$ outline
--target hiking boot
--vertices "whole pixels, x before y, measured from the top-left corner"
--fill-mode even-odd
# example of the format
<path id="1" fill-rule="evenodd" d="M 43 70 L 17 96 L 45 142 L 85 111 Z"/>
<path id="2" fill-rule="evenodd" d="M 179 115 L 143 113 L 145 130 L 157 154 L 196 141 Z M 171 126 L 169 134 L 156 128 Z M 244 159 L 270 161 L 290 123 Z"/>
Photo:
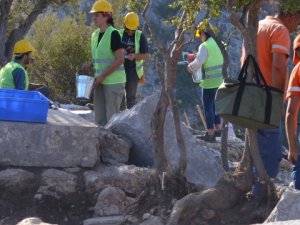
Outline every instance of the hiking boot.
<path id="1" fill-rule="evenodd" d="M 207 131 L 205 134 L 205 135 L 198 137 L 202 140 L 203 140 L 207 142 L 216 142 L 216 140 L 215 135 L 209 135 Z"/>

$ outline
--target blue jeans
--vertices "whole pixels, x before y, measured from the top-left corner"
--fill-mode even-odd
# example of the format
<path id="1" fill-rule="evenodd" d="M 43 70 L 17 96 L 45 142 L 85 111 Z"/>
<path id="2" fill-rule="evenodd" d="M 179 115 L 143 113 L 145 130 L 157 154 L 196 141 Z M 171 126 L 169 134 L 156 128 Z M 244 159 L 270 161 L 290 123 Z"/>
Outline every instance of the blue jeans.
<path id="1" fill-rule="evenodd" d="M 291 176 L 292 177 L 295 189 L 296 189 L 300 190 L 300 158 L 299 158 L 300 156 L 299 154 L 298 159 L 296 163 L 293 167 L 293 170 Z"/>
<path id="2" fill-rule="evenodd" d="M 274 129 L 261 129 L 257 131 L 258 144 L 260 153 L 265 169 L 267 173 L 270 178 L 275 178 L 278 173 L 279 169 L 279 165 L 282 158 L 282 134 L 281 127 Z"/>
<path id="3" fill-rule="evenodd" d="M 202 99 L 204 107 L 206 124 L 207 124 L 207 129 L 214 129 L 214 124 L 220 124 L 221 122 L 221 121 L 220 117 L 215 114 L 215 97 L 217 89 L 218 88 L 213 88 L 211 89 L 202 89 Z"/>
<path id="4" fill-rule="evenodd" d="M 258 145 L 261 158 L 263 162 L 266 172 L 270 178 L 275 178 L 278 173 L 279 169 L 279 165 L 282 158 L 282 132 L 281 125 L 280 123 L 280 127 L 275 129 L 259 129 L 257 132 Z M 253 192 L 255 195 L 259 189 L 259 183 L 256 183 L 253 188 Z M 258 172 L 257 172 L 256 168 L 254 168 L 254 172 L 255 176 L 258 176 Z"/>

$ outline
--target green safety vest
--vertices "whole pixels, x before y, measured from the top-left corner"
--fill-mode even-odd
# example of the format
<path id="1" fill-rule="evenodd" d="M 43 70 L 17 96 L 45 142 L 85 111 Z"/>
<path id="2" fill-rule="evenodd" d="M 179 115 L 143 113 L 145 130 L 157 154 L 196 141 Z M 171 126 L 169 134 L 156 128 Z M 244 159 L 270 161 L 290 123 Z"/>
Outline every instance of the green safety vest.
<path id="1" fill-rule="evenodd" d="M 25 90 L 28 90 L 29 84 L 29 79 L 28 74 L 24 67 L 20 64 L 16 62 L 12 61 L 11 61 L 3 67 L 0 71 L 0 88 L 8 88 L 15 89 L 15 86 L 12 73 L 13 73 L 14 70 L 19 68 L 23 70 L 25 75 Z"/>
<path id="2" fill-rule="evenodd" d="M 139 54 L 140 52 L 140 40 L 142 32 L 143 31 L 137 30 L 135 32 L 135 54 Z M 145 61 L 141 60 L 135 61 L 136 63 L 136 71 L 139 78 L 140 79 L 143 75 L 144 74 L 143 67 L 143 62 Z M 123 39 L 124 29 L 121 29 L 121 30 L 118 31 Z"/>
<path id="3" fill-rule="evenodd" d="M 208 58 L 206 62 L 203 64 L 203 68 L 205 76 L 204 80 L 201 81 L 199 85 L 203 88 L 206 89 L 214 88 L 218 88 L 223 81 L 223 76 L 222 72 L 223 62 L 224 64 L 223 56 L 220 49 L 217 44 L 213 38 L 209 38 L 201 45 L 204 45 L 207 49 L 208 54 Z"/>
<path id="4" fill-rule="evenodd" d="M 115 60 L 115 56 L 111 49 L 111 33 L 116 29 L 111 26 L 109 26 L 106 30 L 98 45 L 98 39 L 100 31 L 100 29 L 99 28 L 94 31 L 92 35 L 91 43 L 92 57 L 93 61 L 94 73 L 95 77 L 97 77 L 103 73 L 114 61 Z M 116 84 L 125 83 L 126 81 L 126 77 L 123 65 L 123 63 L 119 68 L 107 76 L 102 82 L 102 84 L 106 85 L 107 84 Z"/>

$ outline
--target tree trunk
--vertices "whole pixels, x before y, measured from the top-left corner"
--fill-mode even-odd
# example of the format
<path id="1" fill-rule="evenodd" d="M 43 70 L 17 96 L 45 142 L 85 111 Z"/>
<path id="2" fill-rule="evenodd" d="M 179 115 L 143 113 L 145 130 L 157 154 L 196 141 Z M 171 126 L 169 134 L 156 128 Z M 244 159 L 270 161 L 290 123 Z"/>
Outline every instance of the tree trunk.
<path id="1" fill-rule="evenodd" d="M 13 1 L 11 0 L 1 0 L 0 3 L 0 50 L 1 48 L 0 55 L 0 67 L 2 67 L 5 63 L 7 60 L 7 58 L 5 54 L 5 47 L 7 31 L 9 14 L 11 6 Z"/>
<path id="2" fill-rule="evenodd" d="M 229 167 L 228 162 L 228 123 L 227 121 L 223 121 L 221 136 L 221 158 L 223 169 L 226 171 L 228 171 Z"/>
<path id="3" fill-rule="evenodd" d="M 244 153 L 239 165 L 233 174 L 229 173 L 225 174 L 218 182 L 215 187 L 206 190 L 199 193 L 191 194 L 178 201 L 173 208 L 172 212 L 167 225 L 192 225 L 200 224 L 207 219 L 207 211 L 209 211 L 210 221 L 216 217 L 218 211 L 222 211 L 235 205 L 239 200 L 242 194 L 247 193 L 252 187 L 254 179 L 252 170 L 253 168 L 252 158 L 255 165 L 258 170 L 260 179 L 264 180 L 268 178 L 264 169 L 260 156 L 257 143 L 256 130 L 248 130 L 249 135 L 246 136 L 245 147 Z M 258 12 L 263 1 L 264 0 L 257 0 L 252 3 L 250 8 L 248 8 L 249 14 L 245 21 L 251 21 L 253 22 L 243 27 L 240 23 L 234 11 L 234 1 L 228 1 L 228 5 L 232 7 L 231 14 L 231 19 L 236 26 L 240 29 L 243 34 L 245 43 L 246 54 L 252 54 L 256 57 L 256 40 L 256 35 L 258 20 Z M 247 15 L 247 10 L 243 12 Z"/>
<path id="4" fill-rule="evenodd" d="M 154 165 L 158 173 L 161 173 L 166 171 L 167 167 L 167 161 L 164 149 L 164 128 L 165 118 L 169 104 L 169 99 L 166 90 L 166 78 L 165 80 L 166 75 L 164 72 L 163 65 L 160 60 L 160 62 L 157 62 L 157 66 L 159 73 L 161 84 L 161 91 L 159 100 L 152 118 L 151 120 L 151 124 L 153 143 Z"/>
<path id="5" fill-rule="evenodd" d="M 186 169 L 187 165 L 187 155 L 185 143 L 184 138 L 181 131 L 181 127 L 180 118 L 177 100 L 176 99 L 174 95 L 174 89 L 176 78 L 177 67 L 177 63 L 181 53 L 182 53 L 182 44 L 184 40 L 183 39 L 183 38 L 174 44 L 172 51 L 171 49 L 171 51 L 169 60 L 167 60 L 166 67 L 166 71 L 168 79 L 167 80 L 167 92 L 171 103 L 173 115 L 173 119 L 175 128 L 176 135 L 176 139 L 180 153 L 180 176 L 182 181 L 185 182 L 184 173 Z"/>
<path id="6" fill-rule="evenodd" d="M 211 225 L 213 220 L 215 225 L 221 223 L 218 220 L 218 212 L 228 209 L 235 205 L 240 199 L 241 195 L 247 191 L 252 185 L 252 173 L 249 171 L 241 171 L 230 174 L 230 173 L 225 174 L 217 183 L 214 188 L 211 188 L 198 193 L 193 193 L 186 196 L 177 202 L 173 208 L 172 212 L 168 221 L 166 225 L 191 225 L 206 224 L 205 221 L 209 220 Z M 207 212 L 209 212 L 210 218 L 207 217 Z"/>

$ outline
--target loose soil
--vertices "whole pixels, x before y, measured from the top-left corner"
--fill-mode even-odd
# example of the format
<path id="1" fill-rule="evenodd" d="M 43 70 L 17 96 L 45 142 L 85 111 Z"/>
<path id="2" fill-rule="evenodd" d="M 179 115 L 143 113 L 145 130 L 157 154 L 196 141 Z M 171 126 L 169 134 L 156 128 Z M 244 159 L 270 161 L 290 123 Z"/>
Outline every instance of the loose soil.
<path id="1" fill-rule="evenodd" d="M 96 203 L 97 195 L 88 194 L 81 189 L 76 193 L 60 199 L 56 199 L 52 197 L 43 197 L 41 201 L 34 198 L 37 190 L 37 185 L 24 193 L 14 193 L 9 190 L 0 190 L 0 225 L 15 225 L 22 220 L 28 217 L 37 217 L 46 223 L 62 225 L 81 225 L 83 221 L 93 217 L 93 208 Z M 144 213 L 150 213 L 159 216 L 166 221 L 170 214 L 175 200 L 181 198 L 187 194 L 187 188 L 182 186 L 178 180 L 168 181 L 165 190 L 162 191 L 159 183 L 147 184 L 148 189 L 144 190 L 141 196 L 129 196 L 139 198 L 138 203 L 129 207 L 126 213 L 128 214 L 132 213 L 136 217 L 141 219 Z M 276 203 L 276 201 L 270 208 L 265 200 L 258 202 L 252 199 L 242 198 L 236 206 L 221 213 L 207 223 L 193 221 L 195 225 L 246 225 L 254 223 L 262 223 L 267 217 Z M 193 188 L 188 188 L 191 192 Z M 126 225 L 133 224 L 128 222 Z"/>

